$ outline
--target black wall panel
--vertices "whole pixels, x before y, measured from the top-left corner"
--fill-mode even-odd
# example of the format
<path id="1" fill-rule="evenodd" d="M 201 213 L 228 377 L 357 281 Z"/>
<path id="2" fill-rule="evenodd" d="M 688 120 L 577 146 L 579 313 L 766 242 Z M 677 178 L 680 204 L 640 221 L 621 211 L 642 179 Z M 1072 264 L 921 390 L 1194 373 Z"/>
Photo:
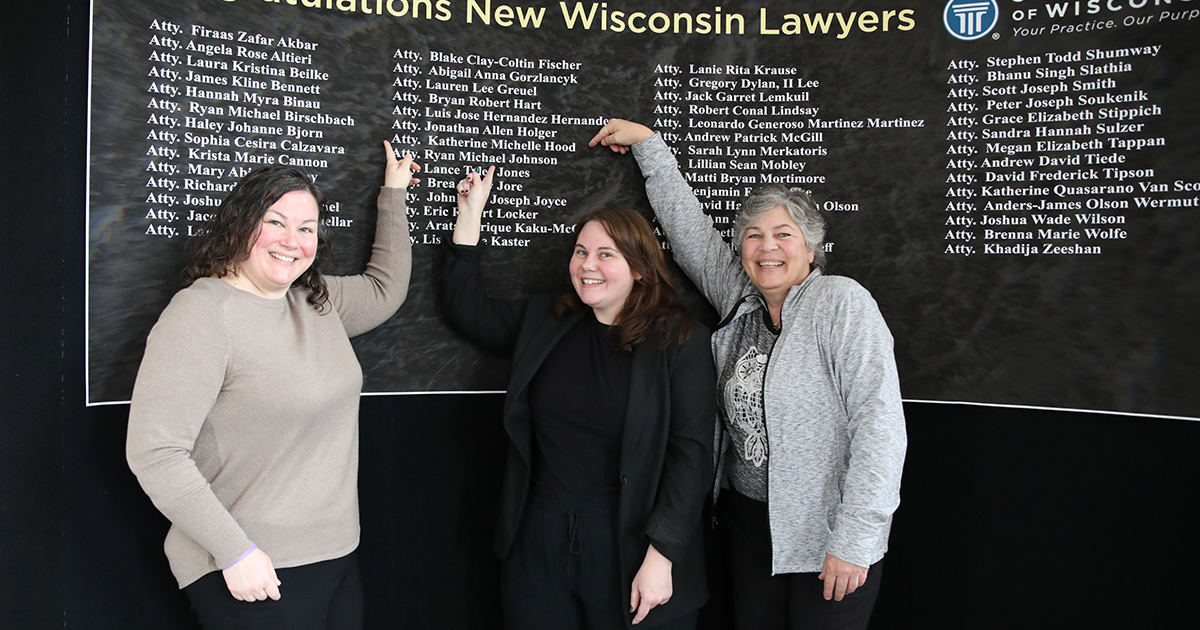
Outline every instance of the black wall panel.
<path id="1" fill-rule="evenodd" d="M 149 503 L 123 461 L 126 406 L 85 407 L 83 390 L 84 122 L 88 6 L 59 0 L 6 10 L 0 40 L 3 71 L 0 178 L 4 195 L 3 297 L 8 298 L 0 338 L 0 568 L 0 626 L 7 628 L 152 629 L 194 628 L 184 597 L 176 590 L 160 546 L 168 524 Z M 910 447 L 875 628 L 1190 628 L 1196 625 L 1197 562 L 1195 456 L 1200 450 L 1200 423 L 957 405 L 907 404 Z M 498 628 L 498 566 L 489 553 L 503 441 L 498 422 L 500 395 L 365 397 L 362 402 L 362 552 L 369 628 Z M 701 621 L 704 628 L 729 627 L 720 570 L 714 571 L 715 594 Z M 712 545 L 714 567 L 721 566 L 720 548 Z"/>

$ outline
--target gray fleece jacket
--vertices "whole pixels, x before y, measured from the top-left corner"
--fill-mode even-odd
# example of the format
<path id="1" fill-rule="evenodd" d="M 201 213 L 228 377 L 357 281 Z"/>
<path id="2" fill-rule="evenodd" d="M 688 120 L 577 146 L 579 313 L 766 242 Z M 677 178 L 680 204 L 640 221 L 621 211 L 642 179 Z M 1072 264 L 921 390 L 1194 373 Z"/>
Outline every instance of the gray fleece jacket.
<path id="1" fill-rule="evenodd" d="M 772 351 L 763 383 L 765 422 L 770 453 L 767 472 L 768 507 L 773 555 L 773 574 L 821 571 L 826 553 L 860 566 L 868 566 L 884 557 L 893 514 L 899 504 L 899 489 L 907 441 L 892 337 L 870 293 L 851 278 L 824 275 L 815 268 L 803 282 L 790 290 L 782 308 L 782 329 Z M 673 154 L 658 133 L 632 148 L 646 181 L 648 198 L 670 241 L 675 259 L 728 324 L 740 317 L 762 317 L 765 304 L 736 256 L 720 236 L 680 172 Z M 724 365 L 731 353 L 741 351 L 726 324 L 713 333 L 712 344 L 717 365 Z M 716 452 L 723 459 L 728 436 L 717 435 Z"/>

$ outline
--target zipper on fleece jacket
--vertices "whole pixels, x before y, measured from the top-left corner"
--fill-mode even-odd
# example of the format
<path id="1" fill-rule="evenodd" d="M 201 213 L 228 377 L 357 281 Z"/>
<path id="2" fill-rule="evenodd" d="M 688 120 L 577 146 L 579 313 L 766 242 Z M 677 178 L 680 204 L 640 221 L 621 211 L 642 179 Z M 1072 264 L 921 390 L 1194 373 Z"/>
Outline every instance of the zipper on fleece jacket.
<path id="1" fill-rule="evenodd" d="M 783 314 L 781 308 L 779 330 L 768 356 L 768 361 L 763 371 L 762 388 L 762 418 L 764 434 L 767 443 L 768 455 L 767 468 L 765 474 L 765 482 L 768 529 L 768 537 L 770 544 L 771 556 L 771 575 L 775 576 L 774 540 L 770 507 L 770 470 L 775 459 L 772 446 L 767 419 L 767 378 L 774 361 L 774 356 L 777 348 L 780 344 L 780 339 L 783 333 Z M 765 315 L 769 322 L 770 311 L 764 302 Z"/>

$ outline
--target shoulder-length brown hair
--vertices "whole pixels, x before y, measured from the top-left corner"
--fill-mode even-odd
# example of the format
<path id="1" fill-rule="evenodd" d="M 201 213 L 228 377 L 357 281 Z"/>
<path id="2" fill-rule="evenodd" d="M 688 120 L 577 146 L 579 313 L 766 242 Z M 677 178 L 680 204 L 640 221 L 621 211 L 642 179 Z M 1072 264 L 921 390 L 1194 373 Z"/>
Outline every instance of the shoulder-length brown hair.
<path id="1" fill-rule="evenodd" d="M 632 352 L 634 346 L 654 337 L 661 337 L 660 348 L 665 348 L 673 342 L 682 343 L 689 338 L 694 328 L 694 320 L 680 301 L 667 269 L 661 246 L 647 220 L 640 214 L 629 208 L 621 206 L 608 206 L 586 213 L 576 222 L 575 230 L 576 235 L 591 221 L 599 222 L 627 262 L 636 280 L 613 325 L 618 347 L 625 352 Z M 574 290 L 562 295 L 555 304 L 555 312 L 558 317 L 585 307 Z"/>
<path id="2" fill-rule="evenodd" d="M 235 272 L 239 265 L 248 258 L 252 244 L 261 229 L 262 220 L 267 210 L 288 192 L 306 191 L 316 199 L 319 213 L 317 246 L 313 262 L 293 283 L 308 289 L 307 302 L 320 312 L 328 301 L 328 290 L 319 269 L 328 260 L 331 248 L 327 233 L 320 220 L 321 207 L 325 204 L 325 198 L 307 170 L 298 167 L 273 165 L 258 168 L 243 177 L 221 203 L 212 217 L 188 243 L 189 261 L 182 274 L 182 281 L 185 287 L 203 277 L 221 277 Z"/>

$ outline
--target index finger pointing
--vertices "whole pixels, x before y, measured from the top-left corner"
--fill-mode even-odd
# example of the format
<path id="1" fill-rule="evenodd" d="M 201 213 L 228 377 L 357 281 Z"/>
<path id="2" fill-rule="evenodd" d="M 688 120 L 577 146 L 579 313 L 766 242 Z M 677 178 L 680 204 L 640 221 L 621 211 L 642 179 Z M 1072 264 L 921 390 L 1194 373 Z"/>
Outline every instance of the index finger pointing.
<path id="1" fill-rule="evenodd" d="M 593 147 L 597 145 L 598 143 L 602 143 L 604 138 L 610 135 L 613 132 L 606 132 L 607 126 L 607 125 L 601 128 L 599 132 L 589 141 L 588 146 Z"/>

